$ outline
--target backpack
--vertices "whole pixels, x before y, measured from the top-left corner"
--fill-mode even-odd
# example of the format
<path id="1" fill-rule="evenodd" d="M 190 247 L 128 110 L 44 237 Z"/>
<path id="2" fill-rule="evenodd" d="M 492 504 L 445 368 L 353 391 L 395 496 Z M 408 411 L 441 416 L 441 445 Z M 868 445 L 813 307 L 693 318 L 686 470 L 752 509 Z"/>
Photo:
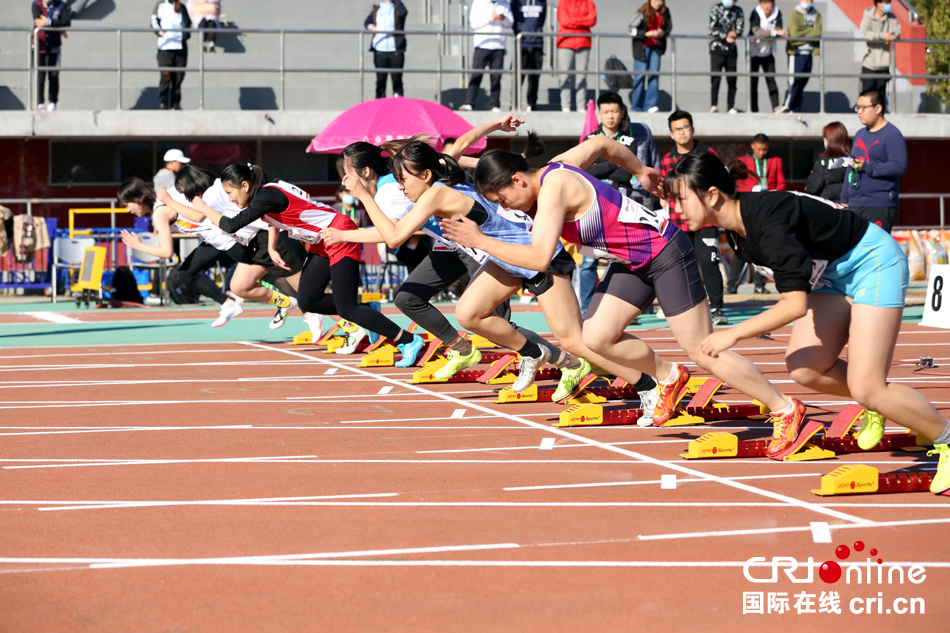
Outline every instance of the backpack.
<path id="1" fill-rule="evenodd" d="M 610 90 L 617 91 L 624 89 L 633 89 L 633 78 L 629 75 L 603 75 L 604 80 Z M 628 71 L 625 65 L 613 54 L 605 63 L 604 71 Z"/>
<path id="2" fill-rule="evenodd" d="M 138 289 L 138 283 L 134 274 L 130 268 L 126 266 L 121 266 L 116 269 L 112 278 L 111 285 L 110 298 L 118 301 L 143 304 L 143 298 Z"/>
<path id="3" fill-rule="evenodd" d="M 165 282 L 168 293 L 172 301 L 177 304 L 193 304 L 198 302 L 198 297 L 191 288 L 187 287 L 180 281 L 178 271 L 178 265 L 167 269 Z"/>

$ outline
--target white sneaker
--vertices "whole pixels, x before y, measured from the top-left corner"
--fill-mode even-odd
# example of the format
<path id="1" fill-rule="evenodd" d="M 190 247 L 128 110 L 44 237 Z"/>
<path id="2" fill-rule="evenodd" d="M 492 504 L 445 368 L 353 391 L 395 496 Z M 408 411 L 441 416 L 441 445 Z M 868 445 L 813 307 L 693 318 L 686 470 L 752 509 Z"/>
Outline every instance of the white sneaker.
<path id="1" fill-rule="evenodd" d="M 569 107 L 562 107 L 561 111 L 566 113 L 571 112 L 571 108 Z"/>
<path id="2" fill-rule="evenodd" d="M 531 112 L 532 110 L 532 106 L 528 105 L 526 108 L 526 112 Z"/>
<path id="3" fill-rule="evenodd" d="M 47 105 L 46 110 L 47 112 L 51 112 L 56 111 L 57 107 L 56 103 L 51 103 Z"/>
<path id="4" fill-rule="evenodd" d="M 538 358 L 522 357 L 518 375 L 512 386 L 512 391 L 516 393 L 522 392 L 533 384 L 538 369 L 539 369 L 551 359 L 551 351 L 544 347 L 542 348 L 542 356 Z"/>
<path id="5" fill-rule="evenodd" d="M 645 393 L 639 393 L 643 414 L 637 421 L 637 426 L 645 427 L 653 425 L 654 411 L 659 396 L 654 388 Z"/>
<path id="6" fill-rule="evenodd" d="M 783 105 L 778 108 L 777 112 L 780 113 L 789 113 L 791 112 L 790 108 L 786 105 Z"/>
<path id="7" fill-rule="evenodd" d="M 278 308 L 276 313 L 269 325 L 270 329 L 275 330 L 281 328 L 286 322 L 286 318 L 293 310 L 297 308 L 298 304 L 296 299 L 292 297 L 289 297 L 290 301 L 290 306 L 283 308 Z"/>
<path id="8" fill-rule="evenodd" d="M 217 319 L 211 324 L 214 329 L 225 325 L 234 317 L 239 315 L 244 311 L 243 304 L 243 299 L 238 298 L 238 299 L 229 298 L 221 307 L 218 319 Z"/>
<path id="9" fill-rule="evenodd" d="M 659 107 L 655 106 L 653 106 L 646 111 L 649 113 L 656 113 L 660 111 Z"/>
<path id="10" fill-rule="evenodd" d="M 323 338 L 325 332 L 323 324 L 323 315 L 316 313 L 306 313 L 304 319 L 312 335 L 312 340 L 315 342 Z"/>
<path id="11" fill-rule="evenodd" d="M 490 112 L 497 113 L 501 112 L 501 109 L 498 107 L 492 107 Z"/>
<path id="12" fill-rule="evenodd" d="M 38 104 L 37 107 L 37 111 L 42 112 L 46 111 L 46 106 L 43 104 Z"/>
<path id="13" fill-rule="evenodd" d="M 658 308 L 654 315 L 657 319 L 664 320 L 666 320 L 666 318 L 662 308 Z"/>
<path id="14" fill-rule="evenodd" d="M 712 106 L 710 110 L 711 113 L 719 113 L 719 111 L 718 106 Z"/>
<path id="15" fill-rule="evenodd" d="M 368 336 L 367 332 L 361 326 L 357 326 L 357 328 L 354 332 L 346 334 L 346 340 L 343 346 L 335 350 L 335 354 L 346 355 L 353 354 L 362 340 Z"/>
<path id="16" fill-rule="evenodd" d="M 738 110 L 737 109 L 733 107 L 728 110 L 728 114 L 738 114 Z"/>
<path id="17" fill-rule="evenodd" d="M 457 109 L 460 111 L 472 111 L 473 109 L 471 105 L 467 104 L 463 104 Z"/>

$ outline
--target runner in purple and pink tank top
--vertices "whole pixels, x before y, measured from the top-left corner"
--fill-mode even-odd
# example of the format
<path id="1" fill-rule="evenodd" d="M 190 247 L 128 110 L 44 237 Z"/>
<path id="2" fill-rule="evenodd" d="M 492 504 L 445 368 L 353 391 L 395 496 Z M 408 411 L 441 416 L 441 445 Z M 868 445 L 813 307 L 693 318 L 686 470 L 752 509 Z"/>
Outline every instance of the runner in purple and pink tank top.
<path id="1" fill-rule="evenodd" d="M 583 325 L 583 342 L 592 350 L 609 361 L 659 378 L 653 425 L 662 427 L 676 412 L 675 396 L 690 378 L 685 366 L 662 359 L 644 342 L 624 330 L 656 298 L 665 313 L 673 336 L 695 364 L 772 409 L 773 437 L 767 454 L 776 458 L 795 441 L 785 430 L 798 429 L 804 416 L 804 405 L 778 391 L 749 360 L 731 351 L 712 357 L 702 353 L 701 342 L 712 330 L 710 311 L 692 242 L 670 223 L 665 211 L 647 209 L 581 171 L 599 157 L 607 158 L 637 177 L 645 189 L 658 192 L 659 173 L 643 166 L 628 148 L 603 136 L 588 140 L 541 168 L 531 167 L 525 159 L 544 150 L 539 138 L 531 135 L 524 156 L 493 149 L 480 159 L 475 174 L 476 186 L 486 199 L 533 216 L 532 245 L 511 245 L 485 237 L 472 222 L 443 222 L 443 230 L 457 243 L 480 249 L 509 264 L 540 269 L 550 261 L 560 237 L 577 243 L 586 254 L 612 261 L 595 293 Z"/>

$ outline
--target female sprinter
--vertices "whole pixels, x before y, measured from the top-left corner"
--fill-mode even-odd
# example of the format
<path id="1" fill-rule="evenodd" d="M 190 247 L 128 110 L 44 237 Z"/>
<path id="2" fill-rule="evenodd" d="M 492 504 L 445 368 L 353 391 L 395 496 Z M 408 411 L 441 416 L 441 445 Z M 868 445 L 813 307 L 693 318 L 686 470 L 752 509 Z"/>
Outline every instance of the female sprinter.
<path id="1" fill-rule="evenodd" d="M 655 189 L 659 174 L 645 167 L 627 147 L 605 137 L 595 137 L 570 150 L 542 169 L 529 166 L 524 156 L 494 149 L 481 158 L 476 169 L 476 185 L 485 196 L 507 207 L 533 212 L 535 220 L 531 245 L 506 244 L 483 235 L 472 222 L 443 222 L 443 228 L 454 240 L 519 266 L 540 266 L 550 259 L 560 237 L 585 247 L 588 253 L 613 260 L 595 293 L 583 327 L 583 337 L 588 346 L 615 364 L 661 377 L 653 424 L 660 427 L 675 413 L 674 398 L 690 378 L 686 367 L 664 360 L 643 341 L 624 331 L 628 324 L 657 298 L 678 343 L 697 365 L 771 408 L 774 432 L 766 454 L 775 458 L 795 440 L 805 413 L 804 404 L 776 390 L 750 361 L 732 352 L 714 358 L 703 353 L 699 345 L 712 330 L 709 308 L 694 251 L 687 237 L 669 222 L 664 210 L 650 211 L 582 170 L 603 155 L 636 176 L 647 190 Z M 532 134 L 526 155 L 537 155 L 544 147 Z"/>
<path id="2" fill-rule="evenodd" d="M 534 268 L 513 266 L 488 258 L 484 253 L 468 249 L 470 255 L 484 262 L 480 272 L 473 278 L 456 307 L 456 317 L 463 326 L 521 354 L 523 379 L 512 388 L 528 388 L 536 370 L 551 358 L 550 352 L 527 339 L 503 319 L 493 314 L 494 309 L 523 287 L 535 294 L 556 339 L 571 353 L 585 356 L 599 363 L 605 362 L 584 347 L 580 335 L 580 318 L 572 319 L 571 305 L 580 315 L 570 278 L 574 265 L 573 259 L 559 246 L 547 265 Z M 426 143 L 412 140 L 394 155 L 394 172 L 408 198 L 416 203 L 412 211 L 397 225 L 391 223 L 375 208 L 363 201 L 377 228 L 390 244 L 399 243 L 421 227 L 435 237 L 442 240 L 441 231 L 433 216 L 449 219 L 467 217 L 489 233 L 503 240 L 524 243 L 530 242 L 530 220 L 522 214 L 509 213 L 479 196 L 472 186 L 464 182 L 465 174 L 451 156 L 438 153 Z M 568 396 L 591 370 L 589 362 L 558 350 L 561 379 L 552 399 L 560 400 Z M 613 373 L 632 375 L 629 371 L 607 363 L 600 365 Z M 368 196 L 357 188 L 354 194 L 361 199 Z M 348 186 L 354 179 L 343 182 Z"/>
<path id="3" fill-rule="evenodd" d="M 129 231 L 121 231 L 122 241 L 129 247 L 159 257 L 169 259 L 173 257 L 174 250 L 171 227 L 175 226 L 175 231 L 193 235 L 201 241 L 198 247 L 189 254 L 179 268 L 179 278 L 183 284 L 197 292 L 212 299 L 222 307 L 219 318 L 213 322 L 212 327 L 220 327 L 243 311 L 242 301 L 231 298 L 208 277 L 202 273 L 222 257 L 239 263 L 245 255 L 244 247 L 234 239 L 209 222 L 194 222 L 180 215 L 164 202 L 157 201 L 152 185 L 138 178 L 133 178 L 121 183 L 117 197 L 136 218 L 151 215 L 152 224 L 159 238 L 159 247 L 145 245 L 137 235 Z M 272 301 L 288 300 L 285 295 L 274 291 Z M 173 192 L 184 200 L 182 193 Z"/>
<path id="4" fill-rule="evenodd" d="M 481 264 L 464 251 L 435 238 L 433 248 L 423 261 L 413 270 L 397 292 L 394 302 L 399 309 L 421 327 L 443 341 L 448 349 L 448 363 L 436 372 L 438 379 L 447 379 L 462 369 L 481 361 L 481 355 L 430 302 L 433 296 L 449 287 L 467 273 L 473 278 Z M 413 208 L 413 203 L 403 193 L 391 172 L 391 166 L 380 147 L 359 141 L 345 148 L 338 159 L 337 167 L 342 179 L 348 172 L 360 179 L 382 212 L 396 223 Z M 461 156 L 465 150 L 478 139 L 494 131 L 512 131 L 522 124 L 521 120 L 509 114 L 490 123 L 474 128 L 456 141 L 449 155 L 458 160 L 478 162 Z M 340 231 L 325 228 L 323 235 L 328 245 L 341 241 L 378 243 L 385 241 L 377 229 L 357 231 Z M 515 325 L 516 329 L 529 340 L 549 350 L 551 358 L 560 359 L 561 350 L 535 333 Z M 514 390 L 521 391 L 532 383 L 537 366 L 533 368 L 524 363 Z M 494 312 L 506 321 L 510 321 L 510 303 L 504 300 Z"/>
<path id="5" fill-rule="evenodd" d="M 261 218 L 269 224 L 269 248 L 271 258 L 279 265 L 285 264 L 276 249 L 278 230 L 286 230 L 292 238 L 304 242 L 309 254 L 301 272 L 297 302 L 303 311 L 321 314 L 337 314 L 359 326 L 355 332 L 347 334 L 346 344 L 335 352 L 339 354 L 351 354 L 366 335 L 366 329 L 376 332 L 394 342 L 401 352 L 418 337 L 406 332 L 379 312 L 357 301 L 357 292 L 361 282 L 360 275 L 361 247 L 357 244 L 342 244 L 328 246 L 322 242 L 321 230 L 328 227 L 350 230 L 355 228 L 353 221 L 329 207 L 312 201 L 307 193 L 287 182 L 268 183 L 261 167 L 248 164 L 231 164 L 221 174 L 222 184 L 231 201 L 244 210 L 232 218 L 224 216 L 209 207 L 198 198 L 194 199 L 194 209 L 227 233 L 233 233 Z M 332 295 L 325 290 L 332 280 Z"/>
<path id="6" fill-rule="evenodd" d="M 930 490 L 938 494 L 950 489 L 950 424 L 921 393 L 903 385 L 886 381 L 902 319 L 909 270 L 903 252 L 886 231 L 831 201 L 792 192 L 737 193 L 734 177 L 745 177 L 738 166 L 730 173 L 719 161 L 707 156 L 685 155 L 668 178 L 669 189 L 691 227 L 711 224 L 724 228 L 740 259 L 770 269 L 782 298 L 774 307 L 736 326 L 707 336 L 702 343 L 703 352 L 715 358 L 738 342 L 795 322 L 785 359 L 792 379 L 817 391 L 854 399 L 868 409 L 858 435 L 858 445 L 865 450 L 881 442 L 886 418 L 933 439 L 936 448 L 927 455 L 939 454 L 939 465 Z M 848 361 L 838 358 L 848 344 Z"/>
<path id="7" fill-rule="evenodd" d="M 269 326 L 272 330 L 284 326 L 288 315 L 296 305 L 295 296 L 301 270 L 306 254 L 300 243 L 281 234 L 276 249 L 289 269 L 279 267 L 270 258 L 267 245 L 267 225 L 261 221 L 255 221 L 237 232 L 233 237 L 243 248 L 242 256 L 230 278 L 229 284 L 230 294 L 242 299 L 278 305 L 276 314 Z M 199 196 L 204 203 L 222 214 L 233 218 L 241 210 L 229 200 L 220 180 L 201 169 L 186 165 L 176 175 L 175 192 L 158 191 L 157 198 L 178 214 L 181 220 L 192 218 L 213 227 L 207 219 L 193 210 L 191 200 Z M 276 277 L 274 285 L 282 291 L 277 293 L 257 284 L 268 273 Z M 319 315 L 304 315 L 309 324 L 313 320 L 321 321 Z M 283 293 L 293 300 L 287 302 L 281 298 Z M 279 303 L 290 303 L 282 308 Z"/>

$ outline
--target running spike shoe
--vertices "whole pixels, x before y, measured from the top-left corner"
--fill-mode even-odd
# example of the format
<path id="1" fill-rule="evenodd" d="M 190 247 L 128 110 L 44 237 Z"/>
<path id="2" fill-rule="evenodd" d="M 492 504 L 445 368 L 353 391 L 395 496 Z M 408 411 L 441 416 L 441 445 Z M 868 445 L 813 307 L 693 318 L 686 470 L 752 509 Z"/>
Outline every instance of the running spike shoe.
<path id="1" fill-rule="evenodd" d="M 688 382 L 690 377 L 690 373 L 687 368 L 682 365 L 674 363 L 675 380 L 668 384 L 658 383 L 656 388 L 657 400 L 654 410 L 653 420 L 652 424 L 656 427 L 662 426 L 674 416 L 677 404 L 676 398 L 679 393 Z"/>
<path id="2" fill-rule="evenodd" d="M 526 390 L 533 384 L 537 370 L 550 360 L 551 356 L 551 352 L 546 347 L 541 348 L 542 355 L 538 358 L 534 358 L 522 356 L 519 369 L 519 373 L 511 388 L 513 392 L 520 393 Z"/>
<path id="3" fill-rule="evenodd" d="M 296 298 L 292 297 L 289 297 L 290 301 L 290 305 L 285 308 L 278 307 L 275 315 L 268 327 L 273 330 L 280 329 L 286 322 L 287 317 L 298 305 Z"/>
<path id="4" fill-rule="evenodd" d="M 950 489 L 950 451 L 947 444 L 936 444 L 933 450 L 927 452 L 927 456 L 939 455 L 938 467 L 931 484 L 930 491 L 936 494 L 941 494 Z"/>
<path id="5" fill-rule="evenodd" d="M 234 317 L 239 315 L 244 311 L 243 304 L 243 299 L 239 298 L 238 299 L 230 298 L 221 306 L 219 317 L 211 324 L 214 329 L 225 325 Z"/>
<path id="6" fill-rule="evenodd" d="M 881 442 L 884 433 L 885 421 L 884 416 L 874 411 L 866 410 L 863 416 L 863 421 L 857 436 L 857 442 L 859 447 L 863 450 L 869 450 Z"/>
<path id="7" fill-rule="evenodd" d="M 343 346 L 335 350 L 335 354 L 346 355 L 353 354 L 362 340 L 367 337 L 367 332 L 361 327 L 357 325 L 355 331 L 351 332 L 347 331 L 346 335 L 346 339 Z"/>
<path id="8" fill-rule="evenodd" d="M 464 355 L 454 350 L 449 349 L 447 355 L 447 363 L 434 372 L 433 377 L 438 380 L 447 380 L 451 378 L 460 371 L 466 368 L 479 363 L 482 359 L 482 354 L 474 345 L 470 354 Z"/>
<path id="9" fill-rule="evenodd" d="M 409 367 L 414 365 L 419 353 L 425 345 L 424 339 L 418 335 L 413 335 L 412 340 L 408 343 L 401 345 L 396 345 L 402 357 L 400 360 L 395 363 L 396 367 L 404 368 Z"/>
<path id="10" fill-rule="evenodd" d="M 581 358 L 577 358 L 581 365 L 576 369 L 561 368 L 561 376 L 557 388 L 552 396 L 553 402 L 558 402 L 570 396 L 584 378 L 591 374 L 593 370 L 589 362 Z"/>
<path id="11" fill-rule="evenodd" d="M 774 458 L 789 448 L 798 437 L 799 431 L 806 414 L 805 404 L 795 398 L 790 398 L 792 405 L 792 411 L 788 413 L 770 413 L 770 417 L 773 424 L 773 438 L 769 444 L 766 453 L 768 457 Z"/>
<path id="12" fill-rule="evenodd" d="M 639 394 L 641 406 L 643 412 L 641 416 L 637 421 L 637 425 L 643 427 L 653 426 L 655 409 L 659 399 L 656 389 L 652 389 Z"/>

